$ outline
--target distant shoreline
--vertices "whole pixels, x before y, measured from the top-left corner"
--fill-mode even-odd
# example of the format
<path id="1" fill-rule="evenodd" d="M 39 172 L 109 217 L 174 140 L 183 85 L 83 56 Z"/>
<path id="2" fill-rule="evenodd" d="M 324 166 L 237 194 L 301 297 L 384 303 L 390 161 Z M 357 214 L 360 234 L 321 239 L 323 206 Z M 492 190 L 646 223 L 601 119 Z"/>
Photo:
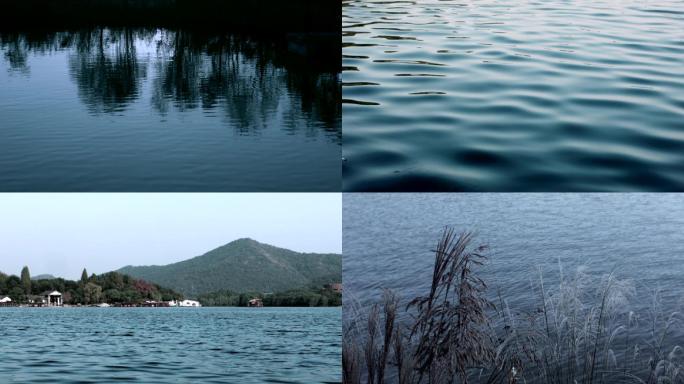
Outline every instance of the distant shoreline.
<path id="1" fill-rule="evenodd" d="M 88 306 L 73 306 L 69 305 L 61 306 L 27 306 L 18 305 L 14 306 L 0 306 L 0 311 L 5 308 L 37 309 L 78 309 L 89 308 L 112 309 L 112 308 L 117 309 L 126 308 L 124 309 L 139 308 L 170 309 L 175 308 L 184 308 L 182 309 L 190 308 L 194 309 L 205 308 L 248 308 L 257 310 L 261 309 L 270 308 L 314 308 L 318 309 L 325 308 L 342 308 L 342 305 L 337 306 L 269 306 L 259 307 L 237 306 L 212 306 L 190 307 L 162 307 L 126 306 L 112 306 L 108 307 Z"/>

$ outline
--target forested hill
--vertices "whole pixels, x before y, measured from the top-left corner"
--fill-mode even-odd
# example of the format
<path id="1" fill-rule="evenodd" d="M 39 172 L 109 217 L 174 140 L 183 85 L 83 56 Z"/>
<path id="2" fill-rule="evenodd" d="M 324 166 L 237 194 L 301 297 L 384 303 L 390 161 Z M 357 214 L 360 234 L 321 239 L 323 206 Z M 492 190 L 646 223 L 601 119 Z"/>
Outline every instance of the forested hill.
<path id="1" fill-rule="evenodd" d="M 278 292 L 307 287 L 319 287 L 326 284 L 342 281 L 342 256 L 338 254 L 325 254 L 301 253 L 261 243 L 246 238 L 237 240 L 194 258 L 180 262 L 163 266 L 128 266 L 116 271 L 179 291 L 189 297 L 196 297 L 203 294 L 225 290 L 239 293 L 246 292 Z"/>

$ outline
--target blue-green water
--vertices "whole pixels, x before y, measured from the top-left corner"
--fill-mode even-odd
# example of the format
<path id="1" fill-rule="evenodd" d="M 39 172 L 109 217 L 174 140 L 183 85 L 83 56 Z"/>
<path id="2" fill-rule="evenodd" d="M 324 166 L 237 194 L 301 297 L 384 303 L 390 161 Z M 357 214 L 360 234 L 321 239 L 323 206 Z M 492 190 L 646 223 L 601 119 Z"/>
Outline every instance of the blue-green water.
<path id="1" fill-rule="evenodd" d="M 344 191 L 391 191 L 410 190 L 455 191 L 565 191 L 684 190 L 684 2 L 672 0 L 658 1 L 586 1 L 489 1 L 429 0 L 403 1 L 343 0 L 343 71 Z"/>
<path id="2" fill-rule="evenodd" d="M 0 383 L 98 383 L 121 382 L 161 383 L 306 383 L 341 382 L 341 308 L 109 308 L 0 308 Z"/>
<path id="3" fill-rule="evenodd" d="M 661 193 L 592 194 L 588 193 L 398 193 L 394 194 L 346 193 L 343 200 L 344 296 L 345 306 L 358 303 L 364 311 L 381 299 L 384 288 L 393 290 L 406 302 L 418 296 L 427 294 L 432 280 L 435 248 L 444 226 L 451 225 L 458 231 L 473 231 L 476 235 L 476 243 L 490 246 L 489 259 L 478 275 L 487 282 L 491 296 L 499 303 L 499 292 L 515 311 L 536 311 L 538 303 L 536 285 L 541 271 L 547 288 L 557 287 L 562 273 L 566 276 L 584 275 L 583 289 L 592 290 L 602 286 L 598 278 L 610 273 L 633 284 L 637 291 L 630 296 L 625 307 L 635 312 L 640 319 L 632 334 L 650 342 L 654 292 L 659 291 L 659 305 L 655 311 L 684 313 L 684 195 Z M 682 345 L 684 338 L 684 321 L 677 320 L 670 328 L 667 337 L 667 346 Z M 587 296 L 586 305 L 595 302 L 593 296 Z M 354 315 L 354 311 L 345 311 L 345 319 Z"/>
<path id="4" fill-rule="evenodd" d="M 339 35 L 296 35 L 260 37 L 198 31 L 145 28 L 97 28 L 69 31 L 0 32 L 0 191 L 339 191 L 341 183 L 341 128 L 339 98 Z"/>

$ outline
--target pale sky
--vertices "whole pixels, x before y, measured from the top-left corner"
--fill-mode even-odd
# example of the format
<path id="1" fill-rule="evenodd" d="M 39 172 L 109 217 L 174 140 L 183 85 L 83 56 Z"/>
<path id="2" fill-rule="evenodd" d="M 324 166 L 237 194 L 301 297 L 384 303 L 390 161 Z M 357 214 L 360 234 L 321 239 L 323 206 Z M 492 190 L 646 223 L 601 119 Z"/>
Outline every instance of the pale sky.
<path id="1" fill-rule="evenodd" d="M 180 194 L 167 193 L 157 194 L 94 193 L 78 194 L 14 194 L 2 193 L 0 197 L 0 272 L 18 275 L 23 265 L 28 265 L 33 276 L 46 273 L 70 279 L 78 279 L 84 266 L 91 273 L 103 273 L 128 265 L 161 265 L 189 259 L 239 238 L 249 237 L 261 242 L 302 252 L 341 253 L 342 243 L 341 194 L 330 193 L 312 194 L 229 193 L 207 194 L 194 193 Z"/>

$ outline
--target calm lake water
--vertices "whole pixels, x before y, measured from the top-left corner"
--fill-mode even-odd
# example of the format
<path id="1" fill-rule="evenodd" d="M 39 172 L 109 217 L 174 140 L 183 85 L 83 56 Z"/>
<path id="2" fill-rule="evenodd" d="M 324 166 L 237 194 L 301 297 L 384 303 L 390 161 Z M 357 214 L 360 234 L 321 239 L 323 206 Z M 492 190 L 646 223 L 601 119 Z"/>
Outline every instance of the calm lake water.
<path id="1" fill-rule="evenodd" d="M 55 32 L 0 33 L 0 191 L 339 191 L 341 176 L 341 114 L 340 105 L 338 35 L 297 35 L 263 38 L 182 30 L 118 28 Z"/>
<path id="2" fill-rule="evenodd" d="M 638 331 L 633 334 L 648 339 L 649 316 L 654 290 L 660 289 L 661 309 L 667 314 L 684 308 L 684 195 L 677 194 L 420 194 L 345 194 L 343 204 L 343 227 L 345 306 L 355 301 L 363 308 L 379 301 L 384 287 L 394 290 L 406 301 L 428 293 L 432 277 L 435 247 L 445 225 L 452 225 L 459 231 L 471 230 L 477 234 L 476 243 L 490 245 L 490 260 L 481 272 L 493 296 L 499 289 L 513 310 L 529 311 L 537 308 L 539 297 L 536 287 L 541 267 L 547 289 L 557 291 L 561 265 L 567 277 L 580 270 L 589 277 L 588 283 L 614 270 L 617 278 L 632 281 L 637 293 L 629 299 L 628 307 L 640 316 Z M 684 322 L 672 328 L 667 341 L 669 346 L 684 343 Z M 345 310 L 345 316 L 352 312 Z"/>
<path id="3" fill-rule="evenodd" d="M 456 0 L 379 1 L 343 0 L 343 36 L 344 190 L 523 191 L 684 190 L 684 2 L 671 0 L 659 1 L 490 1 L 464 2 Z"/>
<path id="4" fill-rule="evenodd" d="M 64 383 L 69 382 L 92 383 L 123 382 L 168 383 L 261 383 L 321 383 L 341 382 L 341 310 L 337 308 L 265 308 L 261 309 L 237 308 L 165 309 L 121 308 L 58 308 L 54 309 L 0 308 L 0 376 L 3 382 L 30 383 Z"/>

